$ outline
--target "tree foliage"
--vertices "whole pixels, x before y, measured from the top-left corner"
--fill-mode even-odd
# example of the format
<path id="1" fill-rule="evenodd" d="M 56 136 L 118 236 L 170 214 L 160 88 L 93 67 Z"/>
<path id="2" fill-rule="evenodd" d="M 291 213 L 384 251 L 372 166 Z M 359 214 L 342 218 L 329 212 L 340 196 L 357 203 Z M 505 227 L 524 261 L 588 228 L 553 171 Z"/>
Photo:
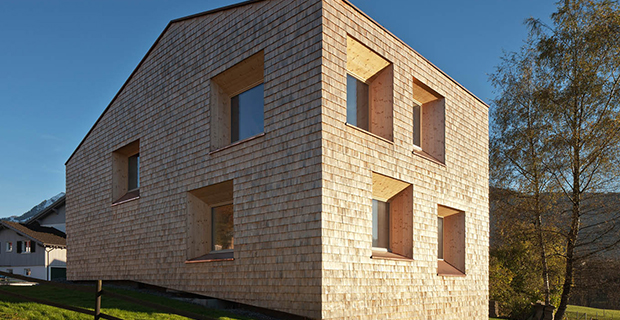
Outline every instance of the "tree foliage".
<path id="1" fill-rule="evenodd" d="M 558 11 L 552 15 L 552 26 L 545 25 L 539 20 L 529 19 L 530 36 L 520 52 L 507 54 L 491 78 L 499 94 L 494 102 L 491 144 L 491 185 L 501 190 L 513 190 L 516 200 L 506 204 L 513 209 L 502 211 L 502 215 L 515 211 L 527 225 L 511 224 L 515 228 L 531 228 L 532 232 L 524 233 L 524 243 L 531 243 L 524 250 L 539 257 L 535 274 L 546 301 L 551 302 L 553 291 L 558 290 L 560 297 L 556 319 L 563 318 L 573 285 L 576 264 L 603 251 L 611 249 L 620 242 L 618 209 L 620 205 L 606 209 L 601 196 L 618 188 L 620 166 L 620 8 L 617 2 L 605 0 L 566 0 L 558 2 Z M 557 257 L 561 258 L 561 272 L 549 263 Z M 556 288 L 550 278 L 561 279 L 561 288 Z"/>

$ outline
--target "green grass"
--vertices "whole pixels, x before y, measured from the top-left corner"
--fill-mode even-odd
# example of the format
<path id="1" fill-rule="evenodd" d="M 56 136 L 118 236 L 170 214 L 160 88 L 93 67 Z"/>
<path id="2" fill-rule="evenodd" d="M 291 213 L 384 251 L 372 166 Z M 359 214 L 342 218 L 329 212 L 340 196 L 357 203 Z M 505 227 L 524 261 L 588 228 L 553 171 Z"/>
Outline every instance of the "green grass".
<path id="1" fill-rule="evenodd" d="M 569 305 L 566 312 L 575 312 L 584 313 L 588 315 L 588 319 L 593 318 L 600 320 L 607 320 L 616 319 L 616 320 L 620 319 L 620 310 L 608 310 L 600 309 L 585 307 Z M 568 318 L 571 319 L 573 318 Z"/>
<path id="2" fill-rule="evenodd" d="M 36 303 L 24 301 L 20 299 L 0 294 L 0 320 L 8 319 L 12 320 L 49 319 L 55 320 L 92 319 L 92 316 Z M 0 290 L 4 290 L 27 296 L 51 301 L 85 309 L 94 310 L 94 286 L 92 294 L 60 288 L 45 286 L 19 287 L 1 286 Z M 109 297 L 102 296 L 102 313 L 129 320 L 153 319 L 158 320 L 170 319 L 175 320 L 188 319 L 181 316 L 168 314 L 146 307 Z M 181 310 L 187 311 L 222 320 L 252 320 L 250 318 L 234 315 L 224 311 L 209 309 L 196 305 L 175 300 L 160 296 L 128 290 L 109 288 L 104 285 L 104 291 L 106 290 Z"/>
<path id="3" fill-rule="evenodd" d="M 599 320 L 620 320 L 620 310 L 610 310 L 600 309 L 585 307 L 569 305 L 566 312 L 579 312 L 581 317 L 578 319 L 583 319 L 583 313 L 587 314 L 588 320 L 593 318 Z M 574 314 L 567 314 L 568 319 L 574 319 Z M 505 320 L 498 318 L 489 318 L 489 320 Z"/>

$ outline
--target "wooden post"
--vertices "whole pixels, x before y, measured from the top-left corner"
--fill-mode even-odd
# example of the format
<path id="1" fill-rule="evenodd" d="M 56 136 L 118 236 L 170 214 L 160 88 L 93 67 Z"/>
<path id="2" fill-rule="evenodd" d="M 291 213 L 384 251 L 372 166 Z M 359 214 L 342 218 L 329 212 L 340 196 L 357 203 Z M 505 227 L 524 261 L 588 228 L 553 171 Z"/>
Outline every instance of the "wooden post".
<path id="1" fill-rule="evenodd" d="M 97 280 L 96 291 L 96 297 L 95 314 L 94 318 L 95 320 L 99 320 L 100 318 L 101 301 L 102 289 L 102 280 Z"/>

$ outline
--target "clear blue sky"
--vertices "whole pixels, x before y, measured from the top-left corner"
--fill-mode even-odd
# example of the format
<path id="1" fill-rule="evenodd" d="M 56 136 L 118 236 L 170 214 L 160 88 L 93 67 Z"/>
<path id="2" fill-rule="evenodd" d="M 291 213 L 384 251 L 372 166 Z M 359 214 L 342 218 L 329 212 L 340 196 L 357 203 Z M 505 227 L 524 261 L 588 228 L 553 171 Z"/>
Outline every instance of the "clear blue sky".
<path id="1" fill-rule="evenodd" d="M 65 190 L 65 162 L 170 20 L 238 2 L 234 0 L 104 0 L 1 0 L 0 5 L 0 151 L 0 217 L 22 214 L 41 201 Z M 555 2 L 546 0 L 477 0 L 473 1 L 451 0 L 440 1 L 352 0 L 353 3 L 487 103 L 494 95 L 487 76 L 498 63 L 503 50 L 517 51 L 527 34 L 523 21 L 530 16 L 547 19 L 555 9 Z"/>

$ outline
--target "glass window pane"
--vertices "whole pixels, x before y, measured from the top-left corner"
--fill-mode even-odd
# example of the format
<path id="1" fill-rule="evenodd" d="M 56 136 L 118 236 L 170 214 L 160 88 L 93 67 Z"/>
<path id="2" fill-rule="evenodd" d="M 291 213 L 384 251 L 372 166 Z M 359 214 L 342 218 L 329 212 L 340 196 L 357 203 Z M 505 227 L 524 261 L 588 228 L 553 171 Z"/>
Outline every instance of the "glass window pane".
<path id="1" fill-rule="evenodd" d="M 438 259 L 443 259 L 443 251 L 444 253 L 443 246 L 443 229 L 444 231 L 443 224 L 443 219 L 442 217 L 438 217 Z"/>
<path id="2" fill-rule="evenodd" d="M 139 188 L 139 154 L 134 155 L 128 158 L 128 190 L 133 190 Z"/>
<path id="3" fill-rule="evenodd" d="M 347 74 L 347 96 L 346 100 L 347 104 L 347 123 L 357 126 L 357 79 Z"/>
<path id="4" fill-rule="evenodd" d="M 257 86 L 231 98 L 231 143 L 240 140 L 262 133 L 264 130 L 264 85 L 262 84 Z"/>
<path id="5" fill-rule="evenodd" d="M 372 245 L 373 247 L 389 249 L 389 232 L 390 228 L 389 221 L 389 204 L 378 200 L 372 200 L 373 227 L 372 232 Z"/>
<path id="6" fill-rule="evenodd" d="M 234 249 L 234 235 L 233 212 L 233 204 L 212 208 L 212 223 L 213 251 Z"/>
<path id="7" fill-rule="evenodd" d="M 414 105 L 413 110 L 413 143 L 416 145 L 421 147 L 421 116 L 420 111 L 421 113 L 421 107 L 417 105 Z"/>
<path id="8" fill-rule="evenodd" d="M 365 130 L 369 130 L 369 88 L 367 84 L 357 79 L 350 75 L 347 75 L 347 123 L 354 125 Z"/>

